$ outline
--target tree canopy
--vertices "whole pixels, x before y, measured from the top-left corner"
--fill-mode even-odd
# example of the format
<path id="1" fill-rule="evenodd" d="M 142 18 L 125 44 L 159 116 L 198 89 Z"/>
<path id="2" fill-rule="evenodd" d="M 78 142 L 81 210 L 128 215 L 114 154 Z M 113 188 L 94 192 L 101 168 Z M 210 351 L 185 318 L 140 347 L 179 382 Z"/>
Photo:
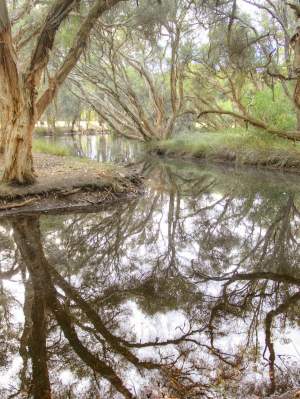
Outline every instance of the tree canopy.
<path id="1" fill-rule="evenodd" d="M 28 183 L 35 181 L 31 147 L 34 127 L 49 106 L 57 101 L 62 85 L 67 90 L 74 105 L 79 101 L 88 110 L 92 110 L 116 133 L 132 139 L 147 141 L 169 138 L 180 130 L 202 128 L 209 131 L 232 126 L 253 126 L 270 134 L 293 140 L 299 140 L 300 118 L 300 41 L 297 23 L 299 16 L 299 3 L 277 0 L 225 0 L 221 1 L 183 0 L 142 0 L 138 2 L 116 0 L 91 2 L 63 0 L 41 2 L 29 0 L 9 2 L 0 0 L 0 70 L 1 148 L 5 155 L 4 180 Z"/>

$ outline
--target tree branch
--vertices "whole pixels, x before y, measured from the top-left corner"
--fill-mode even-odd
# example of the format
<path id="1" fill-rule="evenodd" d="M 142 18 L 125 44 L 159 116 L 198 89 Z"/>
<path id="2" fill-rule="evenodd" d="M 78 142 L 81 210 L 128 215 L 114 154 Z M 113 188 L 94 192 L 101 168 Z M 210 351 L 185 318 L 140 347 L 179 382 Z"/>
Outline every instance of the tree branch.
<path id="1" fill-rule="evenodd" d="M 89 35 L 96 21 L 103 13 L 111 8 L 122 0 L 97 0 L 86 17 L 77 33 L 72 46 L 67 55 L 62 65 L 53 78 L 49 82 L 48 88 L 39 99 L 37 105 L 37 115 L 40 117 L 48 105 L 53 99 L 56 94 L 58 87 L 64 82 L 68 75 L 76 64 L 86 47 Z"/>
<path id="2" fill-rule="evenodd" d="M 33 51 L 30 62 L 26 78 L 31 82 L 33 90 L 37 86 L 40 80 L 42 73 L 48 62 L 49 58 L 49 53 L 53 47 L 55 36 L 60 26 L 65 19 L 76 4 L 77 0 L 57 0 L 50 9 L 44 23 L 39 36 L 34 50 Z"/>
<path id="3" fill-rule="evenodd" d="M 271 134 L 287 139 L 295 141 L 300 141 L 300 132 L 294 131 L 296 132 L 286 132 L 271 128 L 264 122 L 259 120 L 257 120 L 248 115 L 244 115 L 236 113 L 231 111 L 221 110 L 216 110 L 212 109 L 210 110 L 206 110 L 201 112 L 198 116 L 198 118 L 205 115 L 210 114 L 227 115 L 237 119 L 239 119 L 249 123 L 253 126 L 264 130 Z"/>

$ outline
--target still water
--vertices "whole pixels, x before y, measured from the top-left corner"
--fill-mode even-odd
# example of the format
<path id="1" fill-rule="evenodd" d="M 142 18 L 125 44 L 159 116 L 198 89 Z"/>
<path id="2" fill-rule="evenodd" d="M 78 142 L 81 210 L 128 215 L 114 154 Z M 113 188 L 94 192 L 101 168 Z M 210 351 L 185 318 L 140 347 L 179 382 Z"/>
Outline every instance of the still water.
<path id="1" fill-rule="evenodd" d="M 134 141 L 125 140 L 117 136 L 107 135 L 92 135 L 70 134 L 69 135 L 51 136 L 46 136 L 41 139 L 48 143 L 54 143 L 64 147 L 67 147 L 71 155 L 81 157 L 86 157 L 93 160 L 101 162 L 126 163 L 137 161 L 141 155 L 141 143 Z"/>
<path id="2" fill-rule="evenodd" d="M 267 172 L 229 170 L 225 168 L 154 159 L 144 163 L 145 195 L 116 204 L 101 212 L 65 213 L 54 215 L 34 215 L 0 220 L 0 275 L 1 279 L 0 314 L 0 398 L 7 398 L 166 398 L 265 398 L 273 392 L 284 392 L 300 384 L 300 338 L 299 331 L 300 287 L 299 248 L 300 198 L 298 177 Z M 101 155 L 112 161 L 110 147 L 109 154 Z"/>

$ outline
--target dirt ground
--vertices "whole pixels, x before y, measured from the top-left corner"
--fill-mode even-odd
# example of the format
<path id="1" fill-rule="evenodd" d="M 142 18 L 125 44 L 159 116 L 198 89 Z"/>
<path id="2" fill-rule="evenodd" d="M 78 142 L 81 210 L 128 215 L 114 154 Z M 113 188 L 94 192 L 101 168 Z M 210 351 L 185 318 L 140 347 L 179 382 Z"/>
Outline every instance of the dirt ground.
<path id="1" fill-rule="evenodd" d="M 69 157 L 56 156 L 45 154 L 34 154 L 34 164 L 37 176 L 37 180 L 35 184 L 25 186 L 0 183 L 0 217 L 5 215 L 33 211 L 45 211 L 49 210 L 89 206 L 112 201 L 130 195 L 136 195 L 140 185 L 141 180 L 133 169 L 104 164 L 84 159 Z M 0 173 L 3 174 L 3 159 L 0 158 Z"/>
<path id="2" fill-rule="evenodd" d="M 295 390 L 288 392 L 278 396 L 274 396 L 271 398 L 269 399 L 296 399 L 300 398 L 300 389 L 295 389 Z"/>

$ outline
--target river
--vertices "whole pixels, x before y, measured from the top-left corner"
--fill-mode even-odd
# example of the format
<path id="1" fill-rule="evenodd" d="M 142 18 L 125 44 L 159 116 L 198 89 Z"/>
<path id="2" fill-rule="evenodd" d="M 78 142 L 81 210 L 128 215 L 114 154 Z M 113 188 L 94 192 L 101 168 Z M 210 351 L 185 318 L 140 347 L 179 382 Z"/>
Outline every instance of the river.
<path id="1" fill-rule="evenodd" d="M 0 271 L 1 283 L 0 306 L 0 398 L 33 398 L 33 389 L 51 387 L 53 398 L 225 398 L 262 398 L 275 392 L 284 392 L 299 385 L 300 363 L 299 307 L 300 303 L 299 233 L 300 211 L 299 176 L 247 169 L 243 170 L 188 162 L 147 157 L 144 163 L 145 191 L 143 196 L 118 203 L 100 212 L 62 213 L 55 215 L 27 215 L 23 217 L 0 219 Z M 141 148 L 127 141 L 105 137 L 60 138 L 78 155 L 109 162 L 133 162 L 141 158 Z M 32 370 L 30 356 L 38 366 Z M 46 336 L 46 348 L 42 343 Z"/>

